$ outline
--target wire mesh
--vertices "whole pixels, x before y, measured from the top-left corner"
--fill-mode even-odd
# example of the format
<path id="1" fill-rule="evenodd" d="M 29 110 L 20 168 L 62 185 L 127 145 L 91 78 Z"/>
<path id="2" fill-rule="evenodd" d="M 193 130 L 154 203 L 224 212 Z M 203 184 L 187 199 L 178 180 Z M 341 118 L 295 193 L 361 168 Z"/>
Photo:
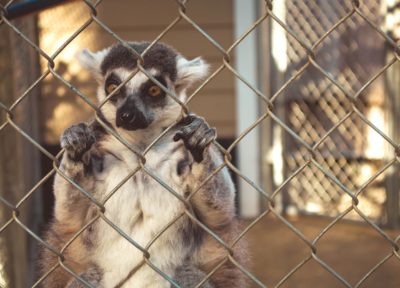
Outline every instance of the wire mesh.
<path id="1" fill-rule="evenodd" d="M 141 55 L 136 52 L 97 15 L 97 8 L 103 1 L 81 0 L 87 8 L 87 20 L 64 41 L 53 54 L 49 55 L 23 33 L 7 17 L 7 9 L 14 1 L 0 7 L 0 25 L 14 32 L 45 61 L 46 65 L 39 77 L 10 105 L 0 102 L 0 108 L 6 119 L 0 126 L 0 131 L 10 126 L 53 162 L 53 169 L 30 189 L 16 204 L 0 195 L 0 202 L 12 215 L 0 228 L 0 234 L 5 232 L 10 225 L 16 224 L 58 257 L 58 263 L 32 285 L 37 286 L 56 269 L 60 267 L 88 288 L 92 286 L 68 266 L 63 253 L 91 224 L 100 219 L 109 224 L 115 231 L 143 253 L 142 265 L 147 265 L 176 287 L 180 287 L 172 277 L 159 269 L 151 260 L 149 249 L 172 224 L 185 214 L 226 249 L 226 257 L 212 269 L 196 287 L 200 287 L 227 261 L 237 267 L 255 286 L 266 287 L 251 271 L 236 261 L 232 249 L 243 236 L 266 215 L 273 214 L 309 247 L 309 253 L 301 262 L 284 276 L 275 287 L 283 286 L 305 263 L 313 260 L 346 287 L 360 287 L 380 267 L 392 257 L 400 261 L 399 246 L 400 235 L 395 238 L 391 237 L 359 208 L 360 198 L 377 179 L 398 162 L 399 145 L 365 115 L 363 96 L 372 83 L 400 59 L 400 49 L 394 40 L 376 24 L 374 1 L 343 0 L 343 9 L 335 18 L 327 20 L 324 15 L 316 22 L 315 12 L 307 7 L 301 7 L 298 17 L 306 17 L 312 27 L 300 26 L 298 19 L 287 22 L 274 15 L 272 1 L 265 0 L 265 10 L 246 32 L 226 49 L 188 15 L 187 1 L 176 0 L 176 18 L 167 26 Z M 93 23 L 139 57 L 137 67 L 180 105 L 185 113 L 189 112 L 187 104 L 200 90 L 223 70 L 227 70 L 244 83 L 256 94 L 266 111 L 259 119 L 239 135 L 228 149 L 220 148 L 224 156 L 224 163 L 213 171 L 196 190 L 186 198 L 181 196 L 146 167 L 146 154 L 173 125 L 168 128 L 151 143 L 142 154 L 138 152 L 99 117 L 98 110 L 112 95 L 98 105 L 56 70 L 56 57 Z M 54 156 L 14 121 L 16 108 L 49 74 L 54 76 L 83 100 L 96 114 L 96 120 L 111 134 L 140 158 L 140 164 L 122 182 L 109 192 L 105 200 L 100 202 L 66 175 L 59 167 L 62 152 Z M 129 178 L 139 171 L 147 174 L 188 207 L 190 198 L 223 167 L 228 167 L 233 173 L 253 187 L 268 203 L 264 212 L 250 223 L 235 239 L 227 243 L 195 217 L 189 208 L 167 225 L 144 248 L 105 216 L 105 204 Z M 143 55 L 181 21 L 188 23 L 221 53 L 221 65 L 182 103 L 174 93 L 161 85 L 143 66 Z M 97 207 L 97 215 L 83 227 L 59 251 L 47 243 L 20 219 L 20 208 L 49 177 L 56 172 L 75 187 Z M 291 43 L 288 55 L 298 62 L 284 82 L 270 98 L 247 82 L 245 75 L 240 75 L 231 62 L 233 50 L 264 21 L 274 22 L 284 31 Z M 349 213 L 356 213 L 391 246 L 391 251 L 384 257 L 356 283 L 350 283 L 319 255 L 318 243 L 322 237 Z M 231 161 L 231 151 L 249 133 L 265 120 L 269 119 L 288 134 L 296 151 L 288 164 L 289 168 L 284 180 L 274 191 L 266 191 L 244 175 Z M 354 16 L 376 33 L 392 50 L 390 59 L 373 74 L 357 78 L 359 74 L 349 71 L 344 82 L 341 77 L 330 72 L 322 62 L 321 50 L 329 42 L 340 33 L 343 24 L 352 21 Z M 322 182 L 324 187 L 313 188 L 322 202 L 332 202 L 339 195 L 349 200 L 344 208 L 335 215 L 330 224 L 313 239 L 308 238 L 275 208 L 278 195 L 288 189 L 295 201 L 302 202 L 303 196 L 295 198 L 301 187 L 312 186 Z M 288 114 L 291 125 L 277 111 L 277 106 L 284 102 L 283 96 L 295 83 L 296 79 L 305 76 L 312 80 L 318 77 L 321 89 L 326 91 L 328 101 L 321 112 L 331 116 L 330 125 L 320 130 L 292 125 L 318 115 L 308 114 L 298 108 L 305 103 L 306 96 L 310 96 L 307 90 L 297 95 L 302 102 L 289 106 L 294 112 Z M 348 150 L 357 150 L 358 140 L 362 140 L 363 134 L 355 128 L 364 125 L 379 135 L 392 148 L 388 160 L 383 163 L 375 161 L 376 168 L 369 177 L 356 185 L 351 171 L 359 170 L 357 156 L 345 157 L 339 153 Z M 329 149 L 335 134 L 351 137 L 345 150 L 340 147 L 334 151 Z M 136 73 L 132 73 L 121 85 L 130 80 Z M 307 69 L 313 68 L 314 74 L 307 74 Z M 298 9 L 293 5 L 289 5 L 289 9 Z M 337 166 L 344 158 L 345 164 Z M 365 9 L 367 3 L 372 12 Z M 356 29 L 360 23 L 352 23 Z M 355 83 L 348 80 L 355 79 Z"/>
<path id="2" fill-rule="evenodd" d="M 316 51 L 320 66 L 333 75 L 336 80 L 350 93 L 355 94 L 373 75 L 384 63 L 384 41 L 358 14 L 354 14 L 329 34 Z M 352 103 L 344 93 L 319 71 L 311 66 L 305 70 L 300 77 L 301 89 L 294 85 L 287 90 L 281 102 L 285 110 L 286 123 L 310 145 L 315 143 L 336 123 L 352 110 Z M 316 159 L 338 177 L 343 184 L 352 190 L 357 190 L 365 180 L 366 171 L 376 172 L 385 160 L 384 141 L 379 140 L 359 116 L 350 115 L 324 142 L 316 151 Z M 287 189 L 294 206 L 301 211 L 331 216 L 337 214 L 343 206 L 348 204 L 339 187 L 335 185 L 315 167 L 308 167 L 290 183 Z M 351 5 L 346 1 L 336 1 L 318 5 L 312 1 L 297 2 L 287 1 L 287 25 L 291 28 L 308 43 L 312 45 L 337 22 L 351 12 Z M 357 108 L 370 119 L 374 116 L 374 122 L 383 132 L 387 130 L 384 124 L 384 98 L 378 87 L 383 84 L 381 76 L 358 97 Z M 373 188 L 367 190 L 359 199 L 362 205 L 370 211 L 368 216 L 375 221 L 384 222 L 384 181 L 376 181 Z M 300 67 L 306 63 L 304 59 L 307 53 L 293 38 L 288 38 L 288 58 L 290 63 L 286 73 L 288 79 Z M 289 153 L 286 173 L 290 174 L 298 165 L 305 161 L 304 149 L 289 137 L 285 150 Z M 374 24 L 381 25 L 382 19 L 380 3 L 376 1 L 364 1 L 360 9 Z M 322 193 L 321 187 L 330 187 Z M 357 27 L 356 31 L 347 28 L 350 27 Z M 357 214 L 352 214 L 352 218 L 357 218 Z M 371 137 L 375 143 L 371 143 Z"/>

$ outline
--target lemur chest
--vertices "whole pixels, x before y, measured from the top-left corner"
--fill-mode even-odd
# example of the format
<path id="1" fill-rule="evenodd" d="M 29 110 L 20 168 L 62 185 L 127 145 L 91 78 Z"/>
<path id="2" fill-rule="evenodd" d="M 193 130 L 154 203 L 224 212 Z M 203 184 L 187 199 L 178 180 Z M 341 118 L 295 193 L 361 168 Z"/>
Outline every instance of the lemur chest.
<path id="1" fill-rule="evenodd" d="M 137 157 L 130 151 L 119 154 L 105 154 L 103 161 L 103 168 L 101 172 L 96 174 L 97 182 L 96 193 L 102 199 L 106 199 L 104 215 L 108 221 L 102 221 L 94 228 L 95 234 L 102 236 L 97 238 L 96 245 L 95 261 L 104 272 L 104 287 L 113 287 L 118 284 L 117 279 L 126 279 L 133 269 L 140 269 L 128 281 L 123 287 L 133 287 L 129 283 L 135 283 L 136 287 L 149 287 L 148 278 L 161 285 L 153 287 L 170 287 L 151 269 L 140 266 L 143 260 L 142 248 L 149 252 L 151 261 L 164 272 L 171 275 L 176 267 L 181 263 L 188 253 L 188 248 L 181 245 L 183 241 L 179 236 L 184 224 L 183 219 L 179 218 L 184 208 L 183 204 L 169 189 L 180 195 L 184 195 L 185 191 L 182 178 L 190 169 L 190 160 L 183 146 L 176 142 L 169 145 L 161 146 L 146 154 L 146 161 L 142 168 Z M 179 220 L 169 228 L 169 223 L 175 219 Z M 113 226 L 106 222 L 112 222 Z M 157 241 L 152 242 L 156 237 Z M 165 184 L 160 184 L 161 180 Z"/>
<path id="2" fill-rule="evenodd" d="M 96 193 L 100 199 L 107 199 L 105 205 L 106 210 L 105 215 L 117 225 L 124 228 L 126 233 L 130 233 L 136 228 L 140 226 L 160 226 L 166 221 L 174 216 L 182 210 L 184 206 L 174 193 L 183 196 L 188 188 L 184 185 L 186 175 L 190 172 L 191 166 L 190 157 L 183 144 L 170 141 L 170 143 L 166 143 L 156 146 L 145 155 L 145 163 L 140 166 L 140 159 L 131 151 L 127 149 L 121 151 L 117 154 L 112 152 L 104 155 L 103 162 L 103 170 L 96 175 L 98 184 L 96 188 Z M 155 227 L 151 230 L 157 230 Z"/>

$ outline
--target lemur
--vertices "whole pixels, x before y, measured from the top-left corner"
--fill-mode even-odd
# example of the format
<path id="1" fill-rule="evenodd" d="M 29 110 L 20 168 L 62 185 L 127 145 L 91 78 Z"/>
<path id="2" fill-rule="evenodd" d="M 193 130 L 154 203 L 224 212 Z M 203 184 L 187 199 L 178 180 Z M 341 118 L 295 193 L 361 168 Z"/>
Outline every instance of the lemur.
<path id="1" fill-rule="evenodd" d="M 105 200 L 107 196 L 124 178 L 129 178 L 104 204 L 104 216 L 130 238 L 142 247 L 146 247 L 171 221 L 186 209 L 190 209 L 191 214 L 228 244 L 239 234 L 238 221 L 235 215 L 234 199 L 235 189 L 230 175 L 226 167 L 213 176 L 190 200 L 190 208 L 175 196 L 141 168 L 131 178 L 127 176 L 140 165 L 138 156 L 95 120 L 90 123 L 81 123 L 66 129 L 61 137 L 61 146 L 65 151 L 59 169 L 100 203 Z M 97 97 L 100 103 L 111 93 L 115 93 L 99 110 L 100 119 L 130 144 L 137 151 L 141 153 L 162 133 L 166 132 L 145 155 L 145 168 L 184 198 L 188 197 L 209 175 L 223 163 L 223 156 L 213 141 L 216 137 L 216 130 L 210 127 L 204 119 L 193 114 L 183 117 L 181 106 L 137 68 L 137 55 L 120 43 L 95 53 L 85 49 L 78 56 L 83 67 L 91 71 L 98 83 Z M 89 225 L 99 212 L 99 208 L 74 186 L 57 173 L 54 182 L 55 205 L 54 218 L 44 238 L 58 252 L 83 226 L 88 225 L 81 235 L 74 240 L 63 252 L 64 264 L 94 287 L 168 287 L 172 285 L 144 261 L 145 254 L 122 236 L 101 217 Z M 202 227 L 184 213 L 178 220 L 161 234 L 148 248 L 148 261 L 172 279 L 181 287 L 195 287 L 222 261 L 228 257 L 229 252 Z M 181 101 L 186 101 L 186 90 L 196 81 L 205 77 L 208 72 L 208 66 L 200 57 L 189 61 L 167 44 L 157 43 L 148 50 L 143 57 L 143 67 L 165 87 L 176 94 Z M 246 287 L 245 275 L 228 259 L 201 287 Z M 87 287 L 59 266 L 43 280 L 43 287 Z M 40 267 L 43 275 L 58 263 L 58 256 L 44 247 L 41 253 Z M 243 264 L 247 260 L 245 244 L 240 241 L 232 248 L 233 258 Z M 146 42 L 129 42 L 129 46 L 141 54 L 150 44 Z M 138 72 L 124 86 L 118 87 L 134 71 Z"/>

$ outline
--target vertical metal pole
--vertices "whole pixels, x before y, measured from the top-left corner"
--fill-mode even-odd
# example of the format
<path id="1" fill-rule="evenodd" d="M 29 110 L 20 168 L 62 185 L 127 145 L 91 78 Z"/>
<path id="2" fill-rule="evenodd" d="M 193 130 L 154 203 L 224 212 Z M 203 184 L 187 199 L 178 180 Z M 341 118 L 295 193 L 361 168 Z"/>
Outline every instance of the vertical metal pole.
<path id="1" fill-rule="evenodd" d="M 259 85 L 262 92 L 268 97 L 270 97 L 272 91 L 271 82 L 272 58 L 271 60 L 271 22 L 268 20 L 262 22 L 260 26 L 259 45 L 260 49 L 258 54 L 260 66 L 258 67 L 259 71 Z M 271 118 L 267 118 L 260 126 L 260 139 L 262 164 L 261 177 L 262 186 L 268 194 L 273 192 L 276 186 L 274 185 L 273 176 L 274 163 L 272 158 L 273 150 L 273 127 Z M 259 9 L 264 14 L 267 8 L 265 1 L 259 3 Z M 267 201 L 261 201 L 262 207 L 263 210 L 267 209 Z M 260 113 L 266 113 L 266 106 Z"/>
<path id="2" fill-rule="evenodd" d="M 285 74 L 288 66 L 287 47 L 288 47 L 287 36 L 285 32 L 276 21 L 270 21 L 270 47 L 271 55 L 269 56 L 270 68 L 269 78 L 268 78 L 271 94 L 275 93 L 285 82 Z M 287 169 L 287 165 L 284 157 L 283 152 L 287 150 L 286 136 L 281 126 L 277 125 L 271 125 L 271 132 L 269 136 L 271 139 L 271 148 L 268 152 L 267 157 L 267 162 L 271 165 L 272 183 L 272 188 L 274 189 L 283 183 L 285 174 Z M 275 201 L 277 210 L 285 213 L 290 203 L 290 195 L 285 187 L 276 197 Z M 280 95 L 274 103 L 274 113 L 283 120 L 287 117 L 284 95 Z M 273 2 L 273 13 L 286 24 L 286 2 L 283 0 Z"/>
<path id="3" fill-rule="evenodd" d="M 238 144 L 238 167 L 244 174 L 258 185 L 260 184 L 260 175 L 261 167 L 260 150 L 259 127 L 256 127 Z M 254 123 L 259 116 L 259 101 L 257 96 L 243 83 L 239 79 L 235 79 L 236 96 L 237 134 L 239 134 Z M 244 76 L 249 83 L 257 87 L 258 71 L 257 35 L 254 31 L 246 37 L 243 41 L 236 49 L 235 67 L 240 74 Z M 234 0 L 234 34 L 235 38 L 239 37 L 257 20 L 258 1 L 252 1 Z M 260 198 L 257 191 L 240 178 L 239 181 L 239 212 L 242 217 L 248 218 L 257 216 L 260 212 Z"/>
<path id="4" fill-rule="evenodd" d="M 398 127 L 398 122 L 400 118 L 400 63 L 397 62 L 389 69 L 385 73 L 385 79 L 386 97 L 385 101 L 386 105 L 386 109 L 388 116 L 388 128 L 390 137 L 397 143 L 400 143 L 400 131 Z M 400 228 L 400 199 L 399 195 L 400 191 L 400 165 L 397 163 L 392 166 L 385 181 L 387 199 L 386 197 L 387 225 L 392 228 Z M 388 12 L 389 10 L 393 10 L 397 1 L 393 0 L 383 0 L 382 3 L 383 7 L 382 11 L 386 14 L 385 17 L 384 28 L 391 37 L 395 38 L 397 34 L 395 30 L 399 30 L 400 22 L 397 16 L 400 10 Z M 386 59 L 390 60 L 393 56 L 393 48 L 387 46 Z M 388 152 L 389 156 L 393 153 L 391 148 Z"/>
<path id="5" fill-rule="evenodd" d="M 396 63 L 386 72 L 385 77 L 387 95 L 386 104 L 386 110 L 388 114 L 389 135 L 396 143 L 400 143 L 400 133 L 398 123 L 400 116 L 400 63 Z M 400 200 L 399 196 L 400 190 L 400 168 L 398 162 L 392 166 L 386 178 L 386 193 L 387 225 L 392 228 L 400 228 Z M 393 57 L 393 52 L 390 48 L 387 58 Z M 394 151 L 387 151 L 391 154 Z"/>

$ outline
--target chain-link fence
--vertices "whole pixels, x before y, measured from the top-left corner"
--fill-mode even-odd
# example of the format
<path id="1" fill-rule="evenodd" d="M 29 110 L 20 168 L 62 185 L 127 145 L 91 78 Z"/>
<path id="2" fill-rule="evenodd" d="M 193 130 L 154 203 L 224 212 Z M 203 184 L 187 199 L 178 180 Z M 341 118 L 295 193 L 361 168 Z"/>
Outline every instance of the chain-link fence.
<path id="1" fill-rule="evenodd" d="M 320 66 L 332 75 L 350 94 L 360 90 L 378 68 L 384 64 L 385 42 L 359 15 L 354 14 L 347 19 L 344 25 L 340 25 L 327 36 L 316 51 Z M 352 109 L 352 103 L 341 90 L 318 70 L 310 66 L 304 70 L 297 81 L 298 85 L 291 85 L 283 94 L 278 105 L 282 105 L 285 120 L 289 127 L 312 147 L 322 137 Z M 367 179 L 378 170 L 385 158 L 385 149 L 381 140 L 360 117 L 351 115 L 328 136 L 315 152 L 315 159 L 336 176 L 341 183 L 353 191 L 359 189 Z M 286 188 L 289 198 L 286 209 L 295 208 L 302 212 L 334 216 L 349 204 L 350 199 L 343 195 L 341 188 L 332 182 L 316 166 L 308 166 L 296 176 Z M 310 46 L 326 33 L 328 29 L 352 10 L 351 3 L 340 1 L 317 3 L 310 2 L 308 6 L 303 2 L 287 1 L 286 25 L 291 29 Z M 383 131 L 388 131 L 384 125 L 383 81 L 382 76 L 360 94 L 357 104 L 359 111 L 369 119 L 374 118 L 374 123 Z M 384 181 L 380 180 L 358 198 L 361 202 L 359 206 L 367 216 L 375 221 L 385 222 L 385 198 Z M 290 137 L 286 137 L 285 150 L 285 175 L 288 176 L 307 160 L 305 147 Z M 286 80 L 307 63 L 307 51 L 294 39 L 288 36 L 288 66 L 284 76 Z M 359 10 L 375 25 L 382 25 L 383 18 L 380 1 L 365 1 Z M 358 214 L 350 213 L 349 217 L 359 219 Z M 349 25 L 357 28 L 356 30 L 348 29 Z"/>
<path id="2" fill-rule="evenodd" d="M 336 81 L 349 93 L 356 94 L 384 63 L 385 45 L 384 39 L 357 14 L 349 15 L 343 26 L 339 25 L 324 40 L 315 51 L 319 60 L 318 64 L 327 72 L 331 73 Z M 312 66 L 305 69 L 298 81 L 301 85 L 292 85 L 283 94 L 279 103 L 285 111 L 285 120 L 289 127 L 311 146 L 318 142 L 336 123 L 340 122 L 352 109 L 352 103 L 343 92 L 317 69 Z M 386 156 L 383 138 L 377 137 L 372 129 L 359 117 L 352 114 L 327 137 L 315 152 L 315 159 L 337 177 L 340 182 L 352 191 L 359 189 L 371 175 L 375 173 L 385 161 Z M 289 207 L 293 205 L 302 212 L 334 216 L 349 204 L 350 199 L 343 195 L 341 188 L 332 182 L 324 173 L 314 166 L 308 166 L 293 179 L 286 189 L 290 199 Z M 313 1 L 287 1 L 286 25 L 291 29 L 306 43 L 311 46 L 342 18 L 349 14 L 352 8 L 348 1 L 336 1 L 317 4 Z M 383 77 L 379 77 L 369 86 L 364 88 L 358 97 L 357 108 L 382 131 L 386 131 L 384 113 Z M 385 210 L 385 180 L 380 177 L 373 186 L 358 197 L 363 211 L 372 220 L 383 223 L 387 222 Z M 286 158 L 286 173 L 287 177 L 307 160 L 306 148 L 288 136 L 285 144 Z M 288 65 L 284 78 L 288 79 L 307 63 L 307 52 L 295 39 L 288 37 Z M 374 24 L 381 26 L 384 19 L 381 12 L 381 3 L 377 1 L 364 1 L 359 10 Z M 349 213 L 354 220 L 359 218 L 356 213 Z M 347 29 L 350 25 L 358 29 Z"/>
<path id="3" fill-rule="evenodd" d="M 97 112 L 112 95 L 108 96 L 104 102 L 97 104 L 56 70 L 56 58 L 82 33 L 94 25 L 138 56 L 137 68 L 156 84 L 161 85 L 144 67 L 143 57 L 134 50 L 98 16 L 97 10 L 103 1 L 84 0 L 79 2 L 87 7 L 87 20 L 49 56 L 28 33 L 11 19 L 10 9 L 16 1 L 10 1 L 1 6 L 0 28 L 10 31 L 20 42 L 21 46 L 29 47 L 45 64 L 37 79 L 33 79 L 29 85 L 19 93 L 17 99 L 3 97 L 7 91 L 1 91 L 0 112 L 2 122 L 0 128 L 2 143 L 9 139 L 5 131 L 16 134 L 52 161 L 53 167 L 43 178 L 35 182 L 33 186 L 12 196 L 5 192 L 0 192 L 0 237 L 17 227 L 22 234 L 30 236 L 57 256 L 59 262 L 45 274 L 36 279 L 32 287 L 36 287 L 56 269 L 63 269 L 86 286 L 92 287 L 66 264 L 64 252 L 94 221 L 105 221 L 120 235 L 143 253 L 143 265 L 147 265 L 171 283 L 171 287 L 179 287 L 171 275 L 166 274 L 152 263 L 149 247 L 182 216 L 188 217 L 226 249 L 226 257 L 212 269 L 196 287 L 201 287 L 224 263 L 230 263 L 238 268 L 254 286 L 267 287 L 252 272 L 251 268 L 242 266 L 235 258 L 233 249 L 242 238 L 267 215 L 273 215 L 294 233 L 309 249 L 307 255 L 294 267 L 288 267 L 287 272 L 275 286 L 282 286 L 307 263 L 313 261 L 337 279 L 337 286 L 360 287 L 380 268 L 391 260 L 400 261 L 399 248 L 400 236 L 394 237 L 376 224 L 378 217 L 367 213 L 360 208 L 361 200 L 375 184 L 387 173 L 396 174 L 398 163 L 399 139 L 368 117 L 370 102 L 367 91 L 399 62 L 400 50 L 392 35 L 382 30 L 377 18 L 379 7 L 376 1 L 347 0 L 335 1 L 265 1 L 258 19 L 237 39 L 228 47 L 224 47 L 190 17 L 189 1 L 179 0 L 169 3 L 176 6 L 176 18 L 151 42 L 150 47 L 161 40 L 180 22 L 188 23 L 221 53 L 219 65 L 189 96 L 186 102 L 181 102 L 172 91 L 159 86 L 181 106 L 184 113 L 189 113 L 188 104 L 204 87 L 224 71 L 229 71 L 237 79 L 247 85 L 259 100 L 264 111 L 257 121 L 240 134 L 226 150 L 216 143 L 224 156 L 224 163 L 209 174 L 205 181 L 191 194 L 186 197 L 181 196 L 146 167 L 146 154 L 172 127 L 168 128 L 142 153 L 135 151 L 130 144 L 105 123 Z M 183 203 L 188 204 L 193 195 L 224 167 L 228 167 L 236 177 L 246 182 L 257 191 L 267 204 L 260 216 L 250 222 L 228 243 L 207 227 L 188 209 L 172 221 L 145 247 L 141 246 L 105 216 L 105 202 L 116 193 L 123 183 L 114 188 L 103 202 L 96 201 L 91 194 L 65 175 L 59 166 L 63 150 L 55 156 L 46 149 L 35 134 L 17 121 L 20 106 L 31 98 L 35 90 L 50 74 L 83 100 L 94 111 L 96 120 L 111 134 L 140 158 L 140 166 L 129 174 L 125 181 L 140 171 L 148 175 Z M 27 224 L 29 217 L 22 213 L 31 200 L 38 194 L 43 183 L 56 173 L 63 177 L 98 207 L 97 214 L 59 250 L 55 249 Z M 355 283 L 351 283 L 319 255 L 319 241 L 349 213 L 355 214 L 367 225 L 379 234 L 390 247 L 386 254 Z M 240 75 L 232 63 L 234 49 L 250 34 L 267 21 L 278 28 L 288 41 L 288 53 L 291 63 L 284 71 L 284 78 L 271 95 L 264 93 L 249 83 L 244 75 Z M 252 130 L 262 125 L 264 121 L 269 121 L 285 133 L 285 145 L 282 151 L 286 162 L 282 181 L 271 192 L 257 185 L 232 163 L 231 152 Z M 287 205 L 296 205 L 300 210 L 315 212 L 309 204 L 324 205 L 325 214 L 334 218 L 314 237 L 307 236 L 282 214 L 276 203 L 282 194 L 290 195 Z M 376 61 L 357 63 L 353 70 L 343 63 L 343 69 L 332 69 L 332 54 L 346 54 L 350 58 L 365 49 L 353 38 L 360 34 L 361 26 L 369 31 L 362 34 L 367 39 L 380 39 L 388 51 L 386 58 Z M 14 244 L 2 241 L 2 256 L 5 261 L 0 263 L 0 271 L 4 278 L 0 284 L 7 286 L 6 269 L 18 269 L 18 264 L 11 267 L 11 254 L 7 254 L 7 249 L 12 250 Z M 368 133 L 376 134 L 373 141 L 381 141 L 385 152 L 372 150 L 380 155 L 366 155 Z M 273 5 L 281 5 L 285 2 L 290 13 L 283 19 L 274 12 Z M 13 175 L 8 176 L 5 167 L 2 176 L 11 178 L 1 184 L 2 189 L 8 189 L 5 183 L 13 182 Z M 321 13 L 334 2 L 338 2 L 334 6 L 335 15 Z M 300 88 L 296 84 L 299 79 L 309 84 Z M 335 38 L 345 38 L 337 48 Z M 3 63 L 0 68 L 5 70 L 10 63 Z M 398 201 L 394 204 L 398 211 L 399 202 L 398 197 L 392 197 Z M 393 189 L 392 194 L 398 193 L 396 185 Z M 134 72 L 124 82 L 134 77 Z M 13 167 L 13 172 L 23 168 Z"/>

